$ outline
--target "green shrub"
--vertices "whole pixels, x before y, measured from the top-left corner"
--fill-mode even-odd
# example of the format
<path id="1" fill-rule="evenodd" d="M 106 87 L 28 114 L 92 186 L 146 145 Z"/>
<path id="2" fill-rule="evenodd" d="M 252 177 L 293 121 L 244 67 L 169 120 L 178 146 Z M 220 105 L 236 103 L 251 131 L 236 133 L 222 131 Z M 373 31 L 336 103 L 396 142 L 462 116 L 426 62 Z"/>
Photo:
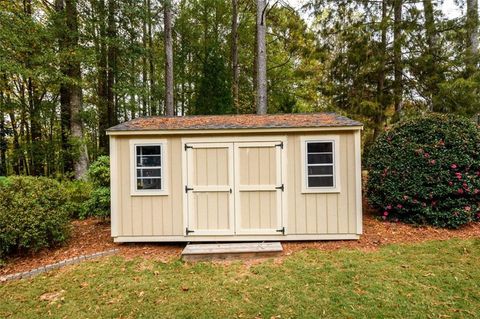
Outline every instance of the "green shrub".
<path id="1" fill-rule="evenodd" d="M 108 156 L 100 156 L 95 162 L 91 164 L 89 168 L 87 173 L 89 182 L 90 181 L 93 183 L 95 187 L 110 187 L 110 165 Z"/>
<path id="2" fill-rule="evenodd" d="M 83 209 L 84 214 L 80 216 L 83 218 L 93 216 L 104 218 L 110 217 L 110 177 L 109 156 L 101 156 L 89 167 L 87 175 L 89 180 L 93 186 L 90 199 L 85 202 Z"/>
<path id="3" fill-rule="evenodd" d="M 417 118 L 401 122 L 382 134 L 373 144 L 366 162 L 369 171 L 366 194 L 371 205 L 380 211 L 384 219 L 403 220 L 407 222 L 433 225 L 439 227 L 456 228 L 480 217 L 479 208 L 480 194 L 480 136 L 478 128 L 468 119 L 450 115 L 430 114 L 421 118 Z"/>
<path id="4" fill-rule="evenodd" d="M 20 252 L 35 251 L 45 247 L 50 247 L 62 243 L 69 237 L 69 220 L 68 213 L 65 208 L 67 197 L 59 182 L 46 178 L 13 176 L 5 179 L 0 183 L 0 257 L 11 253 Z"/>
<path id="5" fill-rule="evenodd" d="M 67 198 L 66 209 L 68 212 L 70 217 L 76 219 L 80 218 L 84 218 L 87 214 L 86 209 L 86 203 L 91 199 L 93 186 L 91 182 L 88 181 L 76 180 L 71 181 L 67 180 L 62 182 L 62 186 L 66 192 Z"/>
<path id="6" fill-rule="evenodd" d="M 99 217 L 104 219 L 110 217 L 110 188 L 104 187 L 100 187 L 94 189 L 91 194 L 91 198 L 85 202 L 83 213 L 84 214 L 79 217 L 83 218 L 91 216 Z"/>

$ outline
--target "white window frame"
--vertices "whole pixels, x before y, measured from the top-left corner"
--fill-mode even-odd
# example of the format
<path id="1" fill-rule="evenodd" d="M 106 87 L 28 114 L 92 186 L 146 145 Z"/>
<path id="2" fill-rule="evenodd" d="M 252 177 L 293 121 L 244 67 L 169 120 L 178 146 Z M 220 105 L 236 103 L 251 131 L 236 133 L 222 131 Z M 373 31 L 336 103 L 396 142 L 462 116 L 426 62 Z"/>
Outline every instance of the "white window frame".
<path id="1" fill-rule="evenodd" d="M 301 168 L 302 169 L 301 174 L 302 179 L 301 186 L 301 193 L 340 193 L 341 189 L 340 184 L 340 163 L 339 159 L 341 155 L 339 151 L 340 147 L 340 139 L 338 135 L 316 135 L 314 136 L 301 136 L 300 140 L 301 144 L 301 152 L 300 156 Z M 334 184 L 333 186 L 315 187 L 308 187 L 308 166 L 307 143 L 324 143 L 326 142 L 331 142 L 333 147 L 332 146 L 333 156 L 333 178 Z"/>
<path id="2" fill-rule="evenodd" d="M 129 152 L 130 152 L 130 173 L 131 196 L 162 196 L 169 195 L 168 190 L 168 183 L 169 179 L 168 172 L 169 172 L 168 165 L 168 149 L 167 140 L 163 139 L 131 139 L 130 142 Z M 161 158 L 161 189 L 149 189 L 147 190 L 137 189 L 137 176 L 136 147 L 139 146 L 160 146 L 161 152 L 160 154 Z"/>

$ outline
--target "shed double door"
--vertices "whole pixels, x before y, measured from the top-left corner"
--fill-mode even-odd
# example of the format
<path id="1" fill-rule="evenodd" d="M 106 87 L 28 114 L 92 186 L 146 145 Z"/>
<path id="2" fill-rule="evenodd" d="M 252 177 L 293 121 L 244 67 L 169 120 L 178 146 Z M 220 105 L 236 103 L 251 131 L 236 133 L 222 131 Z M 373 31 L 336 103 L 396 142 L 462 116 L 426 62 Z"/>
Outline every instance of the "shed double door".
<path id="1" fill-rule="evenodd" d="M 283 187 L 281 166 L 283 145 L 279 142 L 237 142 L 233 143 L 190 143 L 185 146 L 187 165 L 187 182 L 185 186 L 187 201 L 187 222 L 186 235 L 190 236 L 201 235 L 233 235 L 278 234 L 283 231 L 282 218 L 282 205 Z"/>

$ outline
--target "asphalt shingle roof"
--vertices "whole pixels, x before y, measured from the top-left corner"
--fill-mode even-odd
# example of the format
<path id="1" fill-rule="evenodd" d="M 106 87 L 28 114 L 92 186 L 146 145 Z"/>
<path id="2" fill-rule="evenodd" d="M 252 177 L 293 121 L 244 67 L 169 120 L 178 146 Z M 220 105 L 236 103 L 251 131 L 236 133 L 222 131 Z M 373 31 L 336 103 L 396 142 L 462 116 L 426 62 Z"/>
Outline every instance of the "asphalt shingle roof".
<path id="1" fill-rule="evenodd" d="M 253 114 L 231 115 L 206 115 L 194 116 L 172 117 L 163 116 L 141 117 L 120 124 L 110 128 L 108 131 L 141 131 L 164 130 L 217 130 L 240 129 L 257 129 L 280 128 L 307 128 L 330 127 L 362 126 L 363 124 L 343 116 L 338 115 L 334 113 L 297 113 L 293 114 L 275 114 L 261 115 Z"/>

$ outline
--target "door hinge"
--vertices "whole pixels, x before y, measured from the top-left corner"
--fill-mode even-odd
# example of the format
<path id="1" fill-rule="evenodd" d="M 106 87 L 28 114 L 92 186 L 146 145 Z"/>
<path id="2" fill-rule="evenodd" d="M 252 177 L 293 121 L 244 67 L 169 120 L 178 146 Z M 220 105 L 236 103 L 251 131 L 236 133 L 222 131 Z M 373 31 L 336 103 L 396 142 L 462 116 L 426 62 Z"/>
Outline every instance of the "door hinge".
<path id="1" fill-rule="evenodd" d="M 280 186 L 275 187 L 275 189 L 280 189 L 283 193 L 284 189 L 284 184 L 283 184 Z"/>
<path id="2" fill-rule="evenodd" d="M 284 144 L 285 143 L 281 142 L 280 143 L 275 145 L 277 147 L 281 147 L 279 148 L 283 149 Z"/>
<path id="3" fill-rule="evenodd" d="M 187 144 L 185 144 L 184 147 L 185 151 L 188 151 L 186 150 L 190 148 L 193 149 L 193 148 L 194 147 Z"/>
<path id="4" fill-rule="evenodd" d="M 185 192 L 188 193 L 188 191 L 194 190 L 192 189 L 194 188 L 189 188 L 186 184 L 185 188 Z"/>
<path id="5" fill-rule="evenodd" d="M 276 232 L 281 232 L 283 236 L 284 234 L 285 236 L 285 227 L 280 228 L 282 229 L 277 229 Z"/>
<path id="6" fill-rule="evenodd" d="M 189 230 L 188 226 L 187 228 L 186 226 L 186 236 L 190 235 L 189 234 L 194 232 L 194 230 Z"/>

